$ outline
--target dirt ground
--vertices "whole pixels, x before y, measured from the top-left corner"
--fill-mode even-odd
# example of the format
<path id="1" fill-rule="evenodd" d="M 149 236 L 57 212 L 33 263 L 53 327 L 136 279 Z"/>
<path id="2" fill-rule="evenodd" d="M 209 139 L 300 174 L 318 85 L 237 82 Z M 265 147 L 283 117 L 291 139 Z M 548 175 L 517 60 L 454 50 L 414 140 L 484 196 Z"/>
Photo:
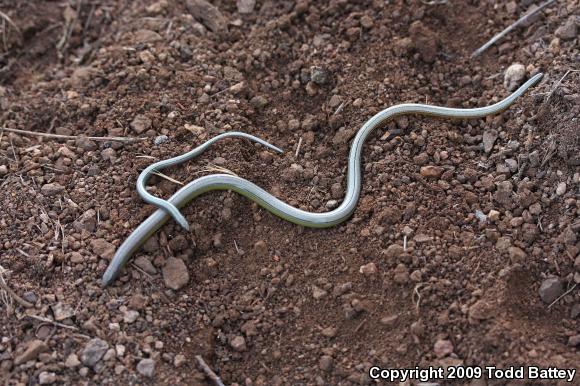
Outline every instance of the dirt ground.
<path id="1" fill-rule="evenodd" d="M 580 98 L 579 1 L 558 0 L 475 59 L 472 52 L 540 1 L 296 0 L 214 0 L 211 6 L 201 0 L 84 0 L 36 1 L 0 0 L 0 127 L 69 136 L 57 139 L 0 130 L 0 380 L 7 385 L 64 384 L 166 384 L 213 385 L 196 361 L 199 354 L 226 385 L 350 385 L 375 383 L 367 376 L 369 367 L 486 366 L 536 365 L 580 369 L 580 198 Z M 307 229 L 281 220 L 233 192 L 213 192 L 196 199 L 183 210 L 193 230 L 186 233 L 172 221 L 145 244 L 112 287 L 102 288 L 99 281 L 115 249 L 155 208 L 144 203 L 134 189 L 137 176 L 150 162 L 181 154 L 217 134 L 235 129 L 257 135 L 286 150 L 281 156 L 243 140 L 223 140 L 194 161 L 164 172 L 175 180 L 186 183 L 221 166 L 256 183 L 283 200 L 308 211 L 325 212 L 343 198 L 350 139 L 369 117 L 390 105 L 411 102 L 457 107 L 485 106 L 506 97 L 511 87 L 539 72 L 546 73 L 541 82 L 501 115 L 476 120 L 450 121 L 402 116 L 371 135 L 363 154 L 363 191 L 355 214 L 345 223 L 330 229 Z M 156 176 L 151 182 L 153 194 L 168 198 L 180 185 Z M 136 142 L 91 140 L 86 137 L 118 136 L 146 138 Z M 482 379 L 456 383 L 475 385 L 515 383 Z"/>

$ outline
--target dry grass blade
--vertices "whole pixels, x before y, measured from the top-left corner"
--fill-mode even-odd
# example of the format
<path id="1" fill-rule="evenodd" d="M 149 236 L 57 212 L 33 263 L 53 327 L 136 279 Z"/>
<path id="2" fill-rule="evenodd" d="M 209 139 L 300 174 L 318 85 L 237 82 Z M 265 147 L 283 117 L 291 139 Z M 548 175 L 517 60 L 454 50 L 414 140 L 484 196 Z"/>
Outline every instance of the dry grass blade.
<path id="1" fill-rule="evenodd" d="M 14 30 L 16 31 L 19 36 L 19 39 L 22 40 L 22 33 L 19 28 L 12 20 L 8 15 L 1 11 L 0 12 L 0 18 L 4 19 L 7 23 L 11 25 Z"/>
<path id="2" fill-rule="evenodd" d="M 7 284 L 4 278 L 3 274 L 7 272 L 6 268 L 5 270 L 0 264 L 0 289 L 1 289 L 10 297 L 25 308 L 32 308 L 34 305 L 28 302 L 16 294 Z"/>
<path id="3" fill-rule="evenodd" d="M 548 102 L 555 92 L 560 86 L 565 79 L 570 73 L 579 72 L 580 72 L 580 70 L 568 70 L 556 83 L 548 94 L 546 98 L 546 103 Z"/>
<path id="4" fill-rule="evenodd" d="M 155 175 L 156 175 L 178 185 L 182 186 L 185 184 L 181 182 L 160 172 L 155 171 L 151 173 Z"/>
<path id="5" fill-rule="evenodd" d="M 212 172 L 223 173 L 235 176 L 239 176 L 237 174 L 230 170 L 226 168 L 219 166 L 211 164 L 207 164 L 209 165 L 207 166 L 200 171 L 203 172 Z"/>
<path id="6" fill-rule="evenodd" d="M 571 293 L 577 286 L 577 284 L 574 284 L 571 288 L 561 295 L 551 303 L 548 307 L 549 310 L 553 305 L 554 305 L 560 300 L 564 297 Z"/>

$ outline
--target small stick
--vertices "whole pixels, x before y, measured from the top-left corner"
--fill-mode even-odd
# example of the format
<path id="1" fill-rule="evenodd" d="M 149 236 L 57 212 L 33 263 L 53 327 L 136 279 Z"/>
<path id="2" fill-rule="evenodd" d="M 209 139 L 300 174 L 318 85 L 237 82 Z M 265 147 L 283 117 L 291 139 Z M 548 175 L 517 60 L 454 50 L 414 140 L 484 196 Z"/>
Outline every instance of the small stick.
<path id="1" fill-rule="evenodd" d="M 297 148 L 295 154 L 295 158 L 297 158 L 301 147 L 302 141 L 302 136 L 301 136 L 298 142 Z"/>
<path id="2" fill-rule="evenodd" d="M 35 306 L 19 296 L 10 288 L 8 286 L 4 280 L 4 279 L 1 275 L 0 278 L 0 288 L 2 289 L 18 303 L 24 307 L 27 308 L 31 308 Z"/>
<path id="3" fill-rule="evenodd" d="M 64 139 L 76 139 L 81 138 L 81 136 L 65 135 L 37 132 L 2 127 L 0 130 L 19 134 L 36 136 L 53 138 Z M 139 137 L 135 138 L 125 137 L 86 137 L 87 139 L 97 141 L 109 141 L 130 142 L 134 142 L 146 140 L 148 138 Z"/>
<path id="4" fill-rule="evenodd" d="M 547 308 L 549 309 L 561 299 L 565 296 L 572 292 L 577 286 L 577 284 L 573 284 L 575 285 L 570 288 L 570 289 L 560 296 L 550 304 Z"/>
<path id="5" fill-rule="evenodd" d="M 208 377 L 209 378 L 213 381 L 216 386 L 225 386 L 225 385 L 221 380 L 215 373 L 206 363 L 203 359 L 201 355 L 196 355 L 195 357 L 200 367 Z"/>
<path id="6" fill-rule="evenodd" d="M 477 57 L 481 54 L 487 49 L 514 29 L 521 24 L 525 22 L 533 16 L 538 13 L 543 9 L 553 3 L 556 0 L 548 0 L 539 6 L 539 7 L 525 15 L 496 35 L 486 43 L 472 53 L 471 58 Z"/>
<path id="7" fill-rule="evenodd" d="M 63 324 L 44 317 L 36 315 L 25 315 L 28 317 L 44 322 L 52 324 L 59 327 L 76 331 L 79 329 L 77 327 Z"/>

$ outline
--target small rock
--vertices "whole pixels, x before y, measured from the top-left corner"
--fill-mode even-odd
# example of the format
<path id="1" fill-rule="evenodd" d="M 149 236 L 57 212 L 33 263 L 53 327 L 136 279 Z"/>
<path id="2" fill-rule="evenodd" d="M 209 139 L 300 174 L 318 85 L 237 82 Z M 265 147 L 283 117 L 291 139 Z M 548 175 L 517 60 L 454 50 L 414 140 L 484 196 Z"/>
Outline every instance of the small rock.
<path id="1" fill-rule="evenodd" d="M 385 251 L 385 256 L 388 258 L 396 258 L 400 256 L 405 253 L 404 250 L 403 246 L 396 244 L 391 244 Z"/>
<path id="2" fill-rule="evenodd" d="M 486 301 L 482 299 L 479 300 L 469 307 L 468 314 L 469 312 L 469 318 L 474 321 L 484 320 L 493 316 L 492 309 L 493 311 L 493 305 Z"/>
<path id="3" fill-rule="evenodd" d="M 42 385 L 48 385 L 52 384 L 57 381 L 56 380 L 56 373 L 44 371 L 39 374 L 39 384 Z"/>
<path id="4" fill-rule="evenodd" d="M 253 107 L 259 109 L 264 107 L 269 103 L 267 99 L 263 96 L 253 96 L 255 97 L 251 98 L 250 103 Z"/>
<path id="5" fill-rule="evenodd" d="M 378 270 L 375 264 L 376 263 L 371 262 L 370 263 L 363 265 L 359 268 L 359 272 L 366 276 L 370 276 L 375 274 L 379 271 Z"/>
<path id="6" fill-rule="evenodd" d="M 476 210 L 475 212 L 475 216 L 481 223 L 485 223 L 487 220 L 487 216 L 480 210 Z"/>
<path id="7" fill-rule="evenodd" d="M 109 260 L 113 257 L 115 250 L 115 246 L 102 238 L 91 240 L 90 245 L 93 252 L 98 256 L 104 259 Z"/>
<path id="8" fill-rule="evenodd" d="M 365 29 L 370 29 L 374 26 L 374 22 L 373 19 L 369 16 L 367 15 L 365 15 L 361 17 L 360 22 L 361 26 Z"/>
<path id="9" fill-rule="evenodd" d="M 246 85 L 244 81 L 237 83 L 230 87 L 229 90 L 232 94 L 236 95 L 241 93 L 246 89 Z"/>
<path id="10" fill-rule="evenodd" d="M 85 346 L 81 354 L 81 360 L 83 364 L 89 367 L 93 367 L 99 362 L 106 352 L 108 350 L 109 346 L 107 342 L 99 338 L 94 338 L 89 341 Z"/>
<path id="11" fill-rule="evenodd" d="M 312 291 L 314 299 L 319 300 L 323 298 L 327 295 L 327 291 L 324 290 L 314 285 L 312 287 Z"/>
<path id="12" fill-rule="evenodd" d="M 449 355 L 453 353 L 454 347 L 451 341 L 447 340 L 437 340 L 434 346 L 434 351 L 437 358 L 442 358 Z"/>
<path id="13" fill-rule="evenodd" d="M 514 263 L 521 263 L 525 262 L 527 256 L 526 254 L 521 248 L 512 246 L 508 250 L 510 258 L 513 264 Z"/>
<path id="14" fill-rule="evenodd" d="M 487 215 L 490 220 L 491 221 L 495 222 L 495 221 L 499 220 L 500 212 L 497 211 L 492 209 L 492 210 L 489 211 L 488 215 Z"/>
<path id="15" fill-rule="evenodd" d="M 101 151 L 101 156 L 103 160 L 113 162 L 116 158 L 116 151 L 112 148 L 108 148 Z"/>
<path id="16" fill-rule="evenodd" d="M 163 38 L 156 32 L 151 30 L 145 29 L 141 29 L 136 31 L 133 35 L 133 41 L 136 43 L 146 44 L 149 43 L 154 43 L 163 40 Z"/>
<path id="17" fill-rule="evenodd" d="M 381 325 L 385 326 L 386 327 L 394 327 L 398 319 L 398 315 L 389 315 L 381 318 L 380 321 Z"/>
<path id="18" fill-rule="evenodd" d="M 543 302 L 547 304 L 551 304 L 555 300 L 563 293 L 564 289 L 562 282 L 560 278 L 554 277 L 550 277 L 552 278 L 545 279 L 542 283 L 539 290 L 539 295 Z"/>
<path id="19" fill-rule="evenodd" d="M 558 37 L 563 40 L 571 40 L 575 38 L 578 34 L 578 30 L 576 20 L 576 16 L 572 14 L 561 26 L 556 29 L 555 34 Z"/>
<path id="20" fill-rule="evenodd" d="M 148 298 L 140 293 L 136 293 L 131 296 L 131 298 L 128 304 L 129 307 L 136 310 L 143 310 L 146 306 L 148 302 Z"/>
<path id="21" fill-rule="evenodd" d="M 413 158 L 413 162 L 417 165 L 423 165 L 428 162 L 429 158 L 429 155 L 425 152 L 423 152 L 414 157 Z"/>
<path id="22" fill-rule="evenodd" d="M 401 284 L 406 284 L 409 280 L 409 276 L 408 269 L 403 263 L 397 265 L 394 271 L 395 272 L 394 279 L 395 282 Z"/>
<path id="23" fill-rule="evenodd" d="M 518 165 L 517 160 L 509 158 L 511 159 L 506 159 L 505 162 L 508 168 L 511 173 L 514 173 L 518 171 Z"/>
<path id="24" fill-rule="evenodd" d="M 158 146 L 168 141 L 169 141 L 169 137 L 165 135 L 159 135 L 161 136 L 157 136 L 154 140 L 154 145 L 157 146 Z"/>
<path id="25" fill-rule="evenodd" d="M 0 176 L 3 176 L 7 174 L 8 173 L 8 169 L 6 165 L 0 165 Z"/>
<path id="26" fill-rule="evenodd" d="M 184 286 L 189 282 L 189 274 L 187 268 L 185 264 L 182 260 L 178 258 L 170 257 L 167 261 L 165 265 L 162 270 L 163 278 L 166 286 L 174 290 L 178 290 Z"/>
<path id="27" fill-rule="evenodd" d="M 578 318 L 580 315 L 580 303 L 576 303 L 578 304 L 573 305 L 570 314 L 572 319 Z"/>
<path id="28" fill-rule="evenodd" d="M 28 345 L 26 350 L 14 360 L 15 365 L 19 365 L 27 362 L 31 360 L 36 359 L 38 355 L 45 352 L 49 350 L 49 347 L 41 340 L 32 340 Z"/>
<path id="29" fill-rule="evenodd" d="M 144 243 L 142 247 L 144 251 L 151 254 L 157 252 L 158 249 L 159 251 L 159 243 L 157 235 L 153 235 Z"/>
<path id="30" fill-rule="evenodd" d="M 139 312 L 134 310 L 126 310 L 123 316 L 123 321 L 128 324 L 130 324 L 134 322 L 138 319 L 139 315 Z"/>
<path id="31" fill-rule="evenodd" d="M 542 207 L 540 203 L 535 203 L 531 205 L 530 205 L 528 209 L 531 215 L 538 216 L 542 211 Z"/>
<path id="32" fill-rule="evenodd" d="M 154 360 L 150 358 L 145 358 L 147 359 L 142 359 L 137 365 L 137 371 L 142 375 L 146 377 L 153 377 L 155 370 L 155 362 Z"/>
<path id="33" fill-rule="evenodd" d="M 98 147 L 96 143 L 88 138 L 84 136 L 79 136 L 75 141 L 75 145 L 79 148 L 83 150 L 85 152 L 91 151 L 95 151 Z"/>
<path id="34" fill-rule="evenodd" d="M 256 0 L 237 0 L 236 3 L 238 11 L 241 14 L 251 14 L 254 10 Z"/>
<path id="35" fill-rule="evenodd" d="M 97 212 L 93 209 L 88 209 L 75 221 L 73 225 L 76 230 L 80 231 L 83 229 L 89 232 L 95 232 L 97 225 Z"/>
<path id="36" fill-rule="evenodd" d="M 565 194 L 567 190 L 567 186 L 565 182 L 560 182 L 557 186 L 556 191 L 556 195 L 561 196 Z"/>
<path id="37" fill-rule="evenodd" d="M 148 259 L 144 256 L 139 256 L 134 260 L 134 264 L 145 272 L 151 275 L 153 275 L 157 274 L 157 270 L 150 260 Z"/>
<path id="38" fill-rule="evenodd" d="M 320 358 L 319 363 L 319 367 L 322 371 L 326 372 L 330 372 L 332 370 L 333 366 L 333 359 L 330 355 L 324 355 Z"/>
<path id="39" fill-rule="evenodd" d="M 242 325 L 240 329 L 247 337 L 249 337 L 258 335 L 258 331 L 256 321 L 254 320 L 250 320 Z"/>
<path id="40" fill-rule="evenodd" d="M 217 7 L 205 0 L 186 0 L 186 6 L 188 10 L 194 18 L 200 21 L 211 31 L 217 33 L 221 33 L 227 31 L 228 20 Z"/>
<path id="41" fill-rule="evenodd" d="M 243 336 L 236 336 L 230 341 L 230 345 L 234 350 L 238 352 L 242 352 L 246 351 L 247 348 L 245 340 Z"/>
<path id="42" fill-rule="evenodd" d="M 67 358 L 65 362 L 65 366 L 68 368 L 73 368 L 78 367 L 81 363 L 77 355 L 78 354 L 72 353 Z"/>
<path id="43" fill-rule="evenodd" d="M 174 359 L 173 363 L 176 368 L 178 368 L 183 364 L 186 362 L 186 357 L 182 354 L 177 354 Z"/>
<path id="44" fill-rule="evenodd" d="M 352 289 L 352 282 L 345 282 L 347 283 L 338 284 L 334 287 L 333 292 L 333 296 L 336 297 L 342 296 L 344 294 L 348 292 Z"/>
<path id="45" fill-rule="evenodd" d="M 262 257 L 266 255 L 268 251 L 268 249 L 266 243 L 262 240 L 258 240 L 254 245 L 254 249 L 256 253 L 257 256 Z"/>
<path id="46" fill-rule="evenodd" d="M 413 241 L 414 241 L 417 243 L 425 243 L 429 242 L 433 240 L 433 237 L 426 235 L 427 234 L 418 233 L 413 237 Z"/>
<path id="47" fill-rule="evenodd" d="M 338 330 L 336 327 L 331 326 L 322 329 L 321 332 L 322 335 L 328 338 L 332 338 L 336 337 Z"/>
<path id="48" fill-rule="evenodd" d="M 61 321 L 69 318 L 75 315 L 74 309 L 68 304 L 61 302 L 59 302 L 51 306 L 52 312 L 53 310 L 54 319 L 57 321 Z"/>
<path id="49" fill-rule="evenodd" d="M 133 120 L 130 124 L 130 126 L 136 133 L 140 134 L 147 130 L 151 128 L 152 124 L 152 121 L 147 116 L 143 115 L 139 115 L 135 116 Z"/>
<path id="50" fill-rule="evenodd" d="M 424 177 L 429 178 L 439 178 L 443 172 L 443 170 L 441 167 L 430 165 L 426 166 L 422 166 L 420 170 L 420 174 Z"/>
<path id="51" fill-rule="evenodd" d="M 580 334 L 572 336 L 570 336 L 568 340 L 568 345 L 572 347 L 575 347 L 580 345 Z"/>
<path id="52" fill-rule="evenodd" d="M 41 188 L 41 193 L 46 196 L 53 196 L 58 194 L 64 191 L 65 189 L 63 186 L 57 183 L 50 183 L 43 185 Z"/>
<path id="53" fill-rule="evenodd" d="M 328 71 L 320 67 L 314 66 L 312 66 L 310 72 L 310 77 L 312 81 L 313 82 L 318 85 L 323 85 L 329 82 L 329 75 Z"/>
<path id="54" fill-rule="evenodd" d="M 334 94 L 330 99 L 328 103 L 329 107 L 333 108 L 337 108 L 341 103 L 342 98 L 338 95 Z"/>
<path id="55" fill-rule="evenodd" d="M 485 153 L 489 153 L 492 149 L 496 140 L 497 140 L 498 136 L 498 132 L 495 130 L 485 130 L 482 137 L 483 141 L 483 145 Z"/>
<path id="56" fill-rule="evenodd" d="M 22 297 L 27 301 L 33 304 L 35 304 L 38 299 L 38 297 L 35 292 L 31 291 L 28 291 L 24 292 Z"/>
<path id="57" fill-rule="evenodd" d="M 505 73 L 504 78 L 504 87 L 509 91 L 513 91 L 519 87 L 523 82 L 526 76 L 526 69 L 524 65 L 519 63 L 515 63 L 508 67 Z"/>

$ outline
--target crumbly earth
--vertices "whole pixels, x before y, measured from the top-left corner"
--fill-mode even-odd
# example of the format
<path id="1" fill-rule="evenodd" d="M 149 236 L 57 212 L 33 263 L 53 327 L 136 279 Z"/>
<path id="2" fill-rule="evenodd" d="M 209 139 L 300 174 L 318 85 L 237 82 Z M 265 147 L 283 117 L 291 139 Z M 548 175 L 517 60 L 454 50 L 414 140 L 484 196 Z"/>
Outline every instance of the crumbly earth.
<path id="1" fill-rule="evenodd" d="M 367 374 L 369 366 L 396 367 L 468 365 L 536 365 L 579 369 L 580 257 L 579 229 L 580 101 L 579 1 L 557 1 L 475 59 L 470 53 L 533 7 L 532 1 L 478 1 L 214 0 L 212 5 L 201 0 L 0 1 L 0 6 L 0 127 L 71 136 L 59 139 L 0 131 L 0 340 L 0 378 L 5 385 L 63 384 L 213 384 L 197 363 L 198 354 L 227 385 L 350 385 L 374 383 Z M 413 102 L 459 107 L 486 106 L 510 94 L 507 88 L 542 70 L 544 80 L 499 116 L 462 122 L 402 116 L 371 135 L 364 150 L 362 196 L 352 219 L 332 229 L 308 229 L 285 222 L 233 192 L 213 192 L 198 198 L 183 210 L 193 229 L 187 233 L 171 221 L 142 248 L 113 285 L 103 289 L 99 281 L 115 249 L 154 209 L 139 198 L 134 185 L 139 172 L 151 162 L 181 154 L 219 133 L 236 129 L 257 135 L 286 150 L 281 156 L 246 141 L 230 139 L 217 144 L 196 160 L 164 172 L 181 183 L 224 168 L 254 182 L 295 206 L 320 213 L 338 205 L 344 193 L 349 142 L 358 128 L 375 113 L 396 103 Z M 157 176 L 151 182 L 152 193 L 168 198 L 180 185 Z M 119 136 L 146 138 L 137 142 L 91 140 L 86 137 Z M 504 384 L 508 381 L 476 380 L 458 382 L 473 385 Z"/>

